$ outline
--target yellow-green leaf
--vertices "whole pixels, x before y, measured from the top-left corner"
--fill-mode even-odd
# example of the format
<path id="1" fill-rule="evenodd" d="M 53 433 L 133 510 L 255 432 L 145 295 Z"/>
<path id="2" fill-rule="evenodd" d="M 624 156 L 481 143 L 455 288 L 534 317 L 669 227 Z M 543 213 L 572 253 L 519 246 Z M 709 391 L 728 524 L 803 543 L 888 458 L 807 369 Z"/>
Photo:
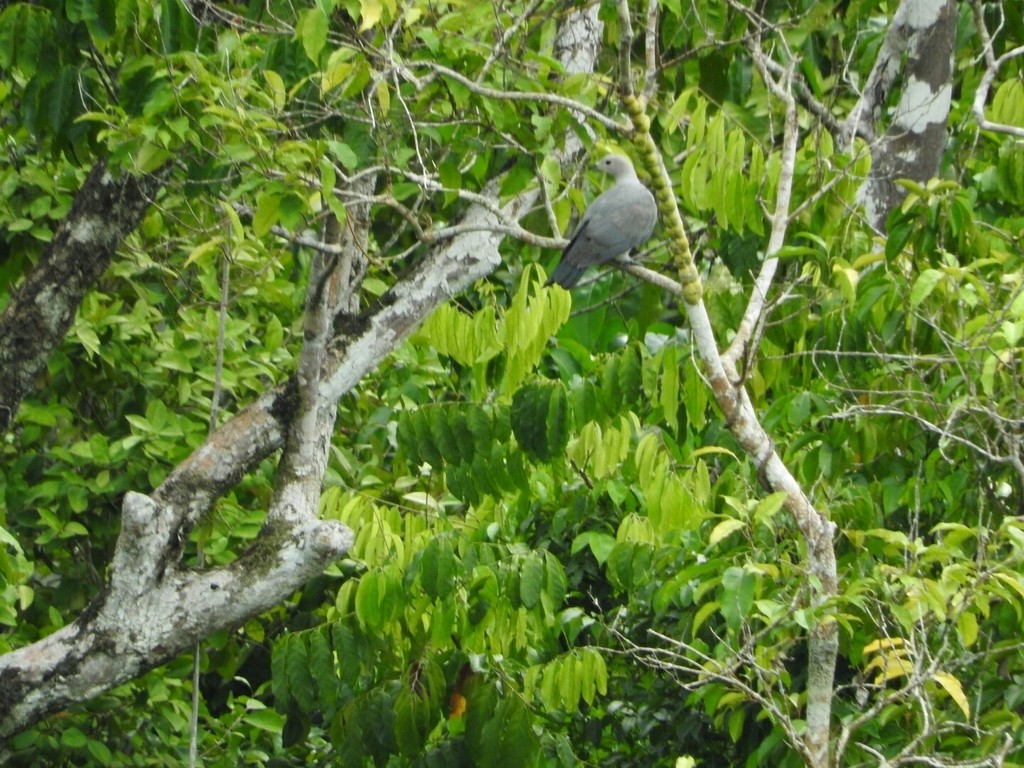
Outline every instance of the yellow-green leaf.
<path id="1" fill-rule="evenodd" d="M 1019 577 L 1017 579 L 1012 575 L 1005 573 L 995 573 L 994 576 L 1011 587 L 1024 599 L 1024 587 L 1021 583 Z"/>
<path id="2" fill-rule="evenodd" d="M 244 239 L 244 229 L 237 213 L 232 206 L 224 203 L 223 208 L 224 212 L 227 217 L 230 224 L 232 240 L 236 242 Z"/>
<path id="3" fill-rule="evenodd" d="M 966 717 L 970 718 L 970 710 L 969 703 L 959 680 L 954 676 L 945 672 L 936 672 L 931 676 L 935 681 L 941 685 L 960 708 Z"/>
<path id="4" fill-rule="evenodd" d="M 899 636 L 894 638 L 881 638 L 867 644 L 862 651 L 865 655 L 877 652 L 883 649 L 890 649 L 903 647 L 905 643 L 904 639 Z"/>
<path id="5" fill-rule="evenodd" d="M 911 291 L 910 298 L 910 305 L 916 307 L 931 294 L 940 281 L 944 278 L 944 272 L 934 269 L 925 269 L 918 277 Z"/>
<path id="6" fill-rule="evenodd" d="M 967 648 L 974 644 L 978 636 L 979 629 L 978 624 L 977 617 L 972 613 L 964 611 L 957 618 L 957 629 L 962 645 Z"/>
<path id="7" fill-rule="evenodd" d="M 283 80 L 279 74 L 272 70 L 267 69 L 263 71 L 264 80 L 266 80 L 275 108 L 281 110 L 284 106 L 286 98 L 286 92 Z"/>
<path id="8" fill-rule="evenodd" d="M 382 16 L 383 6 L 380 0 L 360 0 L 360 13 L 361 21 L 359 30 L 361 32 L 369 30 L 379 22 Z"/>
<path id="9" fill-rule="evenodd" d="M 194 263 L 199 261 L 212 253 L 219 253 L 224 242 L 222 237 L 217 236 L 204 241 L 194 248 L 189 255 L 184 263 L 184 267 L 187 267 Z"/>
<path id="10" fill-rule="evenodd" d="M 746 525 L 743 521 L 731 518 L 722 521 L 715 526 L 710 535 L 709 540 L 709 544 L 713 546 L 733 533 L 741 529 Z"/>

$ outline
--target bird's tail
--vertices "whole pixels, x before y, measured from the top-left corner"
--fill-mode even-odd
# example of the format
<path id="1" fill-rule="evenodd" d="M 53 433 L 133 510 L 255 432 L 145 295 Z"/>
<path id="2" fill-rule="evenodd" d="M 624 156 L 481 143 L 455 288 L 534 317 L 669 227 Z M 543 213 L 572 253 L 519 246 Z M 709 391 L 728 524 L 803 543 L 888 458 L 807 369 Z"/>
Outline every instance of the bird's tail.
<path id="1" fill-rule="evenodd" d="M 567 290 L 573 288 L 585 271 L 586 267 L 577 266 L 568 262 L 567 260 L 562 260 L 556 267 L 546 282 L 546 286 L 556 284 Z"/>

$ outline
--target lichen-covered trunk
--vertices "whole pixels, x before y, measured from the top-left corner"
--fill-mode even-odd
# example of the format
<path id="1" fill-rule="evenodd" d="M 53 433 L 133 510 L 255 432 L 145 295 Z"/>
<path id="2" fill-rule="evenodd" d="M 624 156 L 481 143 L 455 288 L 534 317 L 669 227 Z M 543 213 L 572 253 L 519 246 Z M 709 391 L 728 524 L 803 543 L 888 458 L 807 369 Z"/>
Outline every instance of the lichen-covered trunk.
<path id="1" fill-rule="evenodd" d="M 351 547 L 353 533 L 339 522 L 316 520 L 316 500 L 335 403 L 390 354 L 439 305 L 500 265 L 498 214 L 481 206 L 470 206 L 464 217 L 468 231 L 434 248 L 415 271 L 392 287 L 387 300 L 345 323 L 325 330 L 330 334 L 316 360 L 320 372 L 307 393 L 311 417 L 309 429 L 295 427 L 294 420 L 302 414 L 297 377 L 267 393 L 220 427 L 150 495 L 128 492 L 123 502 L 122 525 L 107 589 L 73 623 L 42 640 L 0 656 L 0 743 L 49 714 L 82 702 L 167 661 L 212 633 L 235 625 L 274 606 Z M 218 498 L 262 460 L 283 447 L 287 454 L 267 524 L 253 548 L 225 569 L 191 570 L 180 562 L 181 541 Z M 527 190 L 503 206 L 504 215 L 518 219 L 536 201 L 537 190 Z M 484 192 L 496 201 L 501 179 L 495 179 Z M 316 468 L 299 460 L 303 455 L 317 458 Z"/>
<path id="2" fill-rule="evenodd" d="M 38 262 L 14 292 L 10 303 L 0 316 L 0 435 L 9 429 L 21 401 L 53 351 L 65 336 L 85 295 L 104 272 L 123 239 L 135 229 L 163 184 L 162 175 L 113 174 L 102 159 L 92 169 L 75 197 L 74 203 Z"/>
<path id="3" fill-rule="evenodd" d="M 870 223 L 879 232 L 885 231 L 887 217 L 903 200 L 905 192 L 896 182 L 902 178 L 924 183 L 937 174 L 947 139 L 947 123 L 951 106 L 953 61 L 957 16 L 956 3 L 952 0 L 903 0 L 893 19 L 880 59 L 888 68 L 895 68 L 904 60 L 899 99 L 887 130 L 872 146 L 872 169 L 859 194 Z M 874 101 L 875 107 L 860 117 L 881 116 L 881 107 L 899 72 L 893 72 L 891 77 L 877 79 L 880 91 Z M 867 129 L 874 133 L 874 122 Z"/>

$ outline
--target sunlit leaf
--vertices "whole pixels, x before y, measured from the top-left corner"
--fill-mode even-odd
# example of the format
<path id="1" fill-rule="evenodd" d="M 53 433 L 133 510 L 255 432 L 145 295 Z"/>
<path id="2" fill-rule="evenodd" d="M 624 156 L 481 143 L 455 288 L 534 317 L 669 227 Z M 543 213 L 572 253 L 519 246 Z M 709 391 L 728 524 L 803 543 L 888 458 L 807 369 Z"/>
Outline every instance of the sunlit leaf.
<path id="1" fill-rule="evenodd" d="M 948 673 L 939 671 L 932 674 L 932 679 L 941 685 L 962 711 L 965 717 L 970 717 L 970 706 L 959 679 Z"/>

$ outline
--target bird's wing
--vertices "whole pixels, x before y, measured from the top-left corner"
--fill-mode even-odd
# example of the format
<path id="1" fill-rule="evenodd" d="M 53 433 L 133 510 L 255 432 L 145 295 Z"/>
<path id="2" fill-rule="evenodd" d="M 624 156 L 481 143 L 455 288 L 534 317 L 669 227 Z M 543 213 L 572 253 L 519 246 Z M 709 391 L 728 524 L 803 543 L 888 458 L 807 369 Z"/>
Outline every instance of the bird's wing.
<path id="1" fill-rule="evenodd" d="M 625 183 L 616 185 L 601 195 L 591 204 L 564 253 L 564 258 L 577 265 L 589 266 L 609 261 L 645 241 L 649 236 L 654 224 L 653 198 L 642 185 Z"/>

